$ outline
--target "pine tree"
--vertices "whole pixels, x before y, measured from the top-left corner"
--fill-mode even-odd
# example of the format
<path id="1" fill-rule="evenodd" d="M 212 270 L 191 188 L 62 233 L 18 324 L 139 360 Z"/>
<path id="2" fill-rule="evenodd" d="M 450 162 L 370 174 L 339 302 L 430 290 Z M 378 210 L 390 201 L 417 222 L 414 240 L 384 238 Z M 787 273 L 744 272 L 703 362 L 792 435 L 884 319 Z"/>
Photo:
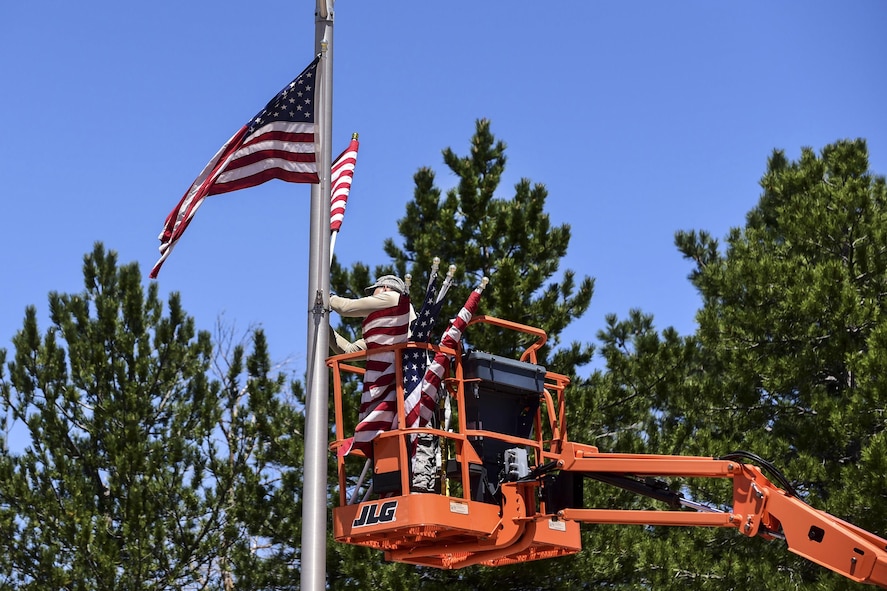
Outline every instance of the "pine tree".
<path id="1" fill-rule="evenodd" d="M 144 292 L 137 264 L 117 266 L 116 255 L 99 244 L 83 259 L 85 290 L 78 294 L 49 294 L 50 326 L 41 336 L 35 307 L 27 308 L 23 328 L 16 334 L 8 378 L 0 371 L 0 395 L 9 427 L 27 434 L 29 441 L 21 452 L 4 449 L 0 457 L 0 534 L 5 541 L 0 558 L 0 587 L 22 589 L 169 589 L 296 588 L 290 583 L 299 578 L 292 540 L 299 537 L 297 490 L 301 419 L 296 407 L 280 399 L 283 377 L 273 376 L 262 331 L 253 331 L 253 350 L 247 357 L 241 345 L 232 348 L 229 360 L 216 357 L 209 332 L 195 330 L 195 321 L 184 313 L 178 293 L 170 296 L 165 311 L 154 282 Z M 219 379 L 211 379 L 214 363 L 219 370 Z"/>
<path id="2" fill-rule="evenodd" d="M 697 264 L 690 278 L 702 296 L 698 336 L 705 372 L 702 387 L 691 388 L 692 396 L 678 396 L 668 410 L 681 431 L 693 430 L 687 451 L 715 455 L 742 448 L 773 462 L 790 480 L 794 489 L 810 504 L 876 532 L 887 533 L 884 414 L 883 366 L 887 269 L 887 196 L 884 179 L 870 173 L 865 141 L 841 141 L 823 148 L 820 154 L 805 148 L 798 162 L 790 162 L 780 150 L 773 153 L 761 182 L 763 192 L 757 206 L 748 214 L 745 227 L 731 230 L 722 255 L 717 242 L 704 232 L 678 232 L 675 242 L 686 257 Z M 740 557 L 765 572 L 771 588 L 857 588 L 853 584 L 783 550 L 773 551 L 748 540 L 716 537 L 716 561 L 703 565 L 716 569 Z M 735 570 L 726 585 L 750 584 Z"/>
<path id="3" fill-rule="evenodd" d="M 454 314 L 483 276 L 491 277 L 490 289 L 484 293 L 482 313 L 541 328 L 548 334 L 549 342 L 540 352 L 539 362 L 557 371 L 570 371 L 589 362 L 593 353 L 591 345 L 576 343 L 561 348 L 560 333 L 587 310 L 593 294 L 593 279 L 584 276 L 578 283 L 574 270 L 565 270 L 558 281 L 554 279 L 569 245 L 571 230 L 568 224 L 552 226 L 549 215 L 544 210 L 548 193 L 544 186 L 523 178 L 514 186 L 514 195 L 506 199 L 497 195 L 506 160 L 506 144 L 493 136 L 489 120 L 478 120 L 468 156 L 459 156 L 448 148 L 443 151 L 444 164 L 458 177 L 458 186 L 449 190 L 442 200 L 432 169 L 423 167 L 414 176 L 415 187 L 413 200 L 407 204 L 406 215 L 397 222 L 403 242 L 401 247 L 392 239 L 385 240 L 385 249 L 397 271 L 402 274 L 409 272 L 416 278 L 426 278 L 433 258 L 439 256 L 443 265 L 456 264 L 459 285 L 448 298 L 450 304 L 442 315 L 444 322 Z M 527 339 L 506 332 L 478 330 L 467 337 L 474 348 L 514 358 L 528 344 Z"/>

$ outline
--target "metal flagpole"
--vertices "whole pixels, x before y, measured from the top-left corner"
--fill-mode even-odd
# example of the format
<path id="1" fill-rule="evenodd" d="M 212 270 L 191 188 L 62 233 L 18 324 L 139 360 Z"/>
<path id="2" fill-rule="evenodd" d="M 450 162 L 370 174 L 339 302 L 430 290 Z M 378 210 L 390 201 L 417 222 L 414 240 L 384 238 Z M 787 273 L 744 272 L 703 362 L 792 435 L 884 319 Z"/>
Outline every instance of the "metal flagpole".
<path id="1" fill-rule="evenodd" d="M 328 319 L 325 312 L 329 289 L 330 242 L 331 147 L 332 123 L 333 0 L 317 0 L 316 9 L 315 50 L 322 55 L 318 69 L 316 117 L 318 128 L 320 150 L 318 168 L 320 183 L 311 186 L 311 202 L 309 250 L 309 299 L 307 388 L 301 554 L 301 589 L 307 591 L 322 591 L 326 584 L 327 465 L 328 409 L 328 371 L 325 363 L 329 345 Z"/>

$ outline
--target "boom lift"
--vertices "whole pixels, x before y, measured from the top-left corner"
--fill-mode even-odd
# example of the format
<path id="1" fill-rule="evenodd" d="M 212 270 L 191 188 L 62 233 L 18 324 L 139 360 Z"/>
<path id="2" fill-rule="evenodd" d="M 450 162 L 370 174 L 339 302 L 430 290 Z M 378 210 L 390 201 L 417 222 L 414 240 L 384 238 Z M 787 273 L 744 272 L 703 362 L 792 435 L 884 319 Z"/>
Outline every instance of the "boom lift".
<path id="1" fill-rule="evenodd" d="M 777 476 L 781 489 L 765 476 L 761 468 L 746 461 L 766 462 L 742 452 L 721 458 L 607 453 L 594 446 L 568 441 L 565 419 L 567 377 L 547 371 L 537 364 L 536 353 L 548 338 L 540 329 L 489 316 L 475 316 L 467 325 L 485 324 L 529 335 L 532 342 L 517 360 L 486 354 L 411 342 L 390 347 L 398 358 L 405 347 L 448 353 L 453 361 L 442 395 L 456 406 L 454 426 L 397 428 L 382 433 L 374 440 L 373 461 L 354 461 L 359 452 L 337 459 L 338 501 L 332 512 L 335 540 L 382 550 L 388 560 L 448 569 L 476 565 L 499 566 L 572 554 L 581 551 L 579 523 L 730 527 L 747 536 L 784 539 L 790 551 L 853 580 L 887 589 L 887 540 L 812 507 L 792 493 L 791 485 Z M 665 502 L 667 510 L 618 510 L 583 507 L 582 478 L 589 478 Z M 724 512 L 686 498 L 670 489 L 656 477 L 691 477 L 732 479 L 732 508 Z M 328 358 L 332 370 L 336 424 L 333 451 L 341 447 L 350 429 L 343 414 L 343 375 L 362 375 L 363 351 Z M 439 473 L 432 491 L 412 490 L 412 463 L 418 435 L 438 442 Z M 405 425 L 401 366 L 397 363 L 398 425 Z"/>

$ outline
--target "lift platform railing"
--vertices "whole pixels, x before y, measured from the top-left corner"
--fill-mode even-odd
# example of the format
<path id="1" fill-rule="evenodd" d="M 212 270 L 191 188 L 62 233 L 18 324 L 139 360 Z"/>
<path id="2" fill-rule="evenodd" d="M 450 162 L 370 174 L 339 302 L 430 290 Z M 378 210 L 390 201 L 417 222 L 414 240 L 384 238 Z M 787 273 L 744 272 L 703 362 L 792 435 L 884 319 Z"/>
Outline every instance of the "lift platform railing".
<path id="1" fill-rule="evenodd" d="M 410 342 L 374 349 L 375 353 L 394 352 L 395 359 L 400 360 L 405 349 L 418 349 L 428 351 L 430 356 L 442 352 L 454 359 L 449 376 L 443 382 L 439 397 L 449 396 L 455 403 L 455 425 L 436 428 L 430 426 L 392 429 L 376 437 L 373 476 L 398 473 L 399 482 L 397 488 L 404 494 L 410 490 L 411 454 L 417 435 L 424 433 L 438 439 L 441 455 L 440 492 L 470 499 L 473 492 L 468 484 L 478 477 L 471 471 L 484 463 L 474 447 L 478 442 L 489 441 L 526 448 L 533 465 L 541 465 L 555 460 L 563 447 L 566 437 L 564 391 L 570 380 L 562 375 L 546 372 L 543 385 L 538 393 L 539 405 L 532 418 L 533 424 L 530 437 L 517 437 L 469 424 L 466 403 L 466 387 L 479 379 L 464 376 L 461 346 L 454 349 L 418 342 Z M 358 417 L 346 416 L 343 394 L 343 387 L 349 375 L 362 379 L 365 372 L 366 351 L 331 356 L 326 362 L 332 371 L 332 380 L 335 420 L 334 439 L 329 446 L 336 452 L 353 432 Z M 354 489 L 362 485 L 360 474 L 366 467 L 366 457 L 358 450 L 353 450 L 347 457 L 336 454 L 340 506 L 356 501 Z M 533 339 L 520 358 L 523 362 L 536 363 L 538 350 L 545 343 L 546 335 L 539 329 L 489 316 L 475 316 L 468 325 L 485 324 L 527 334 Z M 403 369 L 398 361 L 396 368 L 397 425 L 406 425 L 405 396 L 403 385 Z M 461 484 L 461 493 L 454 485 Z"/>

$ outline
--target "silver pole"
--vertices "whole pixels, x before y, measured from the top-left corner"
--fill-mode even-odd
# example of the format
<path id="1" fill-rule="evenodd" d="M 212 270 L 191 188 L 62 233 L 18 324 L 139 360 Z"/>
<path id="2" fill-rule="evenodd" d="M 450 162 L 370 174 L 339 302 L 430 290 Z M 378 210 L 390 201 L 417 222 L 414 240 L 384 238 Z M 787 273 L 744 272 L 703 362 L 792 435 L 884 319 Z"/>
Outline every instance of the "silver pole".
<path id="1" fill-rule="evenodd" d="M 301 553 L 301 589 L 308 591 L 323 591 L 326 585 L 327 488 L 328 384 L 328 371 L 325 363 L 329 345 L 328 319 L 325 312 L 329 289 L 330 239 L 330 173 L 332 160 L 331 143 L 332 128 L 333 0 L 317 0 L 315 39 L 315 51 L 322 54 L 319 71 L 316 117 L 320 142 L 318 169 L 320 183 L 311 186 L 311 198 L 308 295 L 309 309 L 307 349 L 308 353 L 307 377 L 306 417 Z"/>

